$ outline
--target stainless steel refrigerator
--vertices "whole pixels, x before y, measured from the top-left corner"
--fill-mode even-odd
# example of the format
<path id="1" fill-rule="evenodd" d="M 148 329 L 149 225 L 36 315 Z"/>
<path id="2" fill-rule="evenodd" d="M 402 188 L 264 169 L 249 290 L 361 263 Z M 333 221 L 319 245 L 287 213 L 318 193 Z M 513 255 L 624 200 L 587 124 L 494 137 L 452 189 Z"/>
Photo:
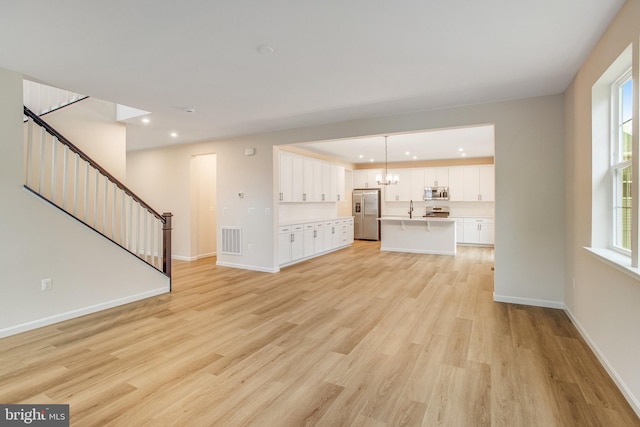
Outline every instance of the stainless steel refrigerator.
<path id="1" fill-rule="evenodd" d="M 355 189 L 353 192 L 353 208 L 352 210 L 354 218 L 354 238 L 362 240 L 380 240 L 380 227 L 378 219 L 381 211 L 380 206 L 380 189 Z"/>

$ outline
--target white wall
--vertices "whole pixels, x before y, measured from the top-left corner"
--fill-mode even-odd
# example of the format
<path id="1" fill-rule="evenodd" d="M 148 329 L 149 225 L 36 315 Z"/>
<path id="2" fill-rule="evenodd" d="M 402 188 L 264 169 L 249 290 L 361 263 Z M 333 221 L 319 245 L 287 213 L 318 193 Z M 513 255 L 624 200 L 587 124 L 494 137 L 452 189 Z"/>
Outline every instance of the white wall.
<path id="1" fill-rule="evenodd" d="M 589 254 L 583 247 L 590 246 L 592 213 L 592 173 L 592 137 L 591 100 L 592 86 L 629 44 L 635 43 L 634 55 L 638 55 L 640 34 L 640 1 L 628 0 L 581 68 L 565 95 L 566 145 L 565 167 L 566 171 L 566 253 L 567 265 L 564 285 L 566 306 L 571 315 L 593 348 L 633 405 L 636 412 L 640 415 L 640 334 L 637 329 L 640 324 L 640 282 L 619 271 Z"/>
<path id="2" fill-rule="evenodd" d="M 3 207 L 0 211 L 0 321 L 0 337 L 112 306 L 169 291 L 169 282 L 166 277 L 52 206 L 23 189 L 23 175 L 22 75 L 0 69 L 0 180 L 0 199 Z M 53 289 L 44 293 L 39 289 L 43 278 L 52 278 Z"/>
<path id="3" fill-rule="evenodd" d="M 274 240 L 274 228 L 278 218 L 274 208 L 274 200 L 272 146 L 268 142 L 246 138 L 242 142 L 234 140 L 172 146 L 168 148 L 130 152 L 127 157 L 127 185 L 137 194 L 149 203 L 173 214 L 173 255 L 179 259 L 196 259 L 197 255 L 192 240 L 192 211 L 190 199 L 191 161 L 194 156 L 214 153 L 217 159 L 216 176 L 216 218 L 218 234 L 221 226 L 241 226 L 243 230 L 243 256 L 222 254 L 218 246 L 217 251 L 217 263 L 273 272 L 276 267 L 273 250 Z M 244 156 L 244 148 L 256 148 L 256 155 Z M 238 197 L 238 193 L 244 193 L 244 198 Z"/>
<path id="4" fill-rule="evenodd" d="M 218 247 L 218 262 L 266 271 L 277 271 L 277 241 L 274 237 L 280 207 L 275 200 L 273 146 L 277 145 L 398 132 L 494 123 L 496 131 L 496 195 L 495 296 L 500 300 L 557 307 L 562 307 L 564 278 L 563 100 L 561 95 L 543 97 L 360 120 L 249 136 L 220 141 L 129 153 L 127 174 L 130 185 L 154 206 L 165 206 L 175 214 L 175 255 L 189 256 L 189 205 L 188 194 L 190 157 L 201 153 L 216 152 L 218 161 L 218 225 L 238 225 L 243 227 L 245 252 L 242 256 L 222 255 Z M 242 152 L 249 147 L 257 147 L 257 156 L 245 157 Z M 245 191 L 245 199 L 237 198 L 238 191 Z M 255 207 L 255 214 L 248 215 L 248 207 Z"/>
<path id="5" fill-rule="evenodd" d="M 201 258 L 215 256 L 217 249 L 217 240 L 216 177 L 217 158 L 215 154 L 207 154 L 193 157 L 191 161 L 191 205 L 192 227 L 191 231 L 192 241 L 191 253 L 195 254 L 195 258 Z"/>
<path id="6" fill-rule="evenodd" d="M 42 118 L 92 159 L 96 161 L 122 183 L 126 181 L 126 125 L 116 122 L 116 104 L 94 98 L 89 98 L 42 116 Z"/>

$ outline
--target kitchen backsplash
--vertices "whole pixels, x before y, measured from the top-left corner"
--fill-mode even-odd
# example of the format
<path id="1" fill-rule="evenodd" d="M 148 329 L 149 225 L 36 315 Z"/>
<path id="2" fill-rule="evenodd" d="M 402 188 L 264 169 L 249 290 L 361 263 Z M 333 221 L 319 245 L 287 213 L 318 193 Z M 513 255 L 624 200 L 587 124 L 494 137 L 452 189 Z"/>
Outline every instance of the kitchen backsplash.
<path id="1" fill-rule="evenodd" d="M 460 202 L 440 201 L 436 202 L 414 201 L 414 216 L 420 216 L 424 215 L 427 206 L 448 206 L 450 210 L 450 217 L 480 217 L 495 218 L 495 202 Z M 409 202 L 382 202 L 382 215 L 401 215 L 403 216 L 408 214 L 409 206 Z"/>

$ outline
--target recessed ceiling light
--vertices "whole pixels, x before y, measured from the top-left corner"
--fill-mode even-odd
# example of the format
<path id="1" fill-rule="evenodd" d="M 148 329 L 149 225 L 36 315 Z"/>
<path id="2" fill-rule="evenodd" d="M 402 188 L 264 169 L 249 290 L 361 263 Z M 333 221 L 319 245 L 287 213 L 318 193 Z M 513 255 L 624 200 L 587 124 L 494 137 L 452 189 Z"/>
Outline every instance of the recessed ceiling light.
<path id="1" fill-rule="evenodd" d="M 257 48 L 257 50 L 260 54 L 267 55 L 273 54 L 275 51 L 275 50 L 272 46 L 268 45 L 259 45 Z"/>
<path id="2" fill-rule="evenodd" d="M 184 110 L 185 112 L 190 113 L 195 113 L 195 108 L 191 107 L 186 107 Z"/>
<path id="3" fill-rule="evenodd" d="M 464 153 L 461 153 L 461 156 L 466 156 L 466 153 L 462 152 Z"/>
<path id="4" fill-rule="evenodd" d="M 405 151 L 405 155 L 408 155 L 406 156 L 410 155 L 410 153 L 408 150 L 406 153 Z"/>
<path id="5" fill-rule="evenodd" d="M 359 156 L 359 158 L 363 159 L 361 158 L 365 157 L 361 154 Z"/>
<path id="6" fill-rule="evenodd" d="M 175 132 L 172 132 L 170 135 L 170 136 L 175 138 L 176 137 L 179 135 Z"/>
<path id="7" fill-rule="evenodd" d="M 415 161 L 417 158 L 417 156 L 414 155 L 413 158 Z"/>
<path id="8" fill-rule="evenodd" d="M 458 148 L 458 151 L 461 152 L 465 150 L 461 147 L 462 148 Z"/>
<path id="9" fill-rule="evenodd" d="M 148 124 L 149 122 L 150 124 L 150 119 L 145 117 L 146 118 L 143 118 L 141 119 L 142 123 Z"/>
<path id="10" fill-rule="evenodd" d="M 372 158 L 368 161 L 373 162 L 374 162 L 374 159 Z"/>

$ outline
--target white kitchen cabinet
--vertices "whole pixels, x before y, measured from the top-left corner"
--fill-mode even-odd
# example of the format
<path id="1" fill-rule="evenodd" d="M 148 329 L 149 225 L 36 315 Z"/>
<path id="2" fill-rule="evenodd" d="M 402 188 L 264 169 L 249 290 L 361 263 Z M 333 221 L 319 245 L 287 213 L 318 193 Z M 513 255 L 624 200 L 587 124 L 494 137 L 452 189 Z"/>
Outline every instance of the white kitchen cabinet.
<path id="1" fill-rule="evenodd" d="M 342 221 L 340 220 L 334 220 L 333 223 L 332 245 L 332 250 L 341 246 L 342 238 Z"/>
<path id="2" fill-rule="evenodd" d="M 495 197 L 494 182 L 495 182 L 493 165 L 484 165 L 480 166 L 467 166 L 463 167 L 463 201 L 494 201 Z"/>
<path id="3" fill-rule="evenodd" d="M 287 263 L 291 261 L 291 227 L 280 227 L 279 234 L 279 264 L 283 264 Z"/>
<path id="4" fill-rule="evenodd" d="M 325 251 L 324 238 L 325 237 L 324 232 L 324 228 L 325 226 L 323 222 L 319 222 L 314 224 L 314 253 L 317 254 L 321 253 Z"/>
<path id="5" fill-rule="evenodd" d="M 315 228 L 314 224 L 304 224 L 303 229 L 303 257 L 307 258 L 315 254 Z"/>
<path id="6" fill-rule="evenodd" d="M 387 172 L 392 175 L 398 175 L 398 184 L 384 186 L 385 201 L 404 201 L 408 202 L 411 198 L 411 173 L 409 169 L 397 169 L 391 170 L 391 169 Z"/>
<path id="7" fill-rule="evenodd" d="M 425 187 L 444 187 L 449 186 L 449 167 L 430 167 L 424 169 L 425 180 Z"/>
<path id="8" fill-rule="evenodd" d="M 302 223 L 297 225 L 285 226 L 279 227 L 279 263 L 282 264 L 294 261 L 304 257 L 303 234 L 303 227 Z"/>
<path id="9" fill-rule="evenodd" d="M 410 200 L 417 201 L 424 200 L 424 188 L 426 187 L 425 182 L 425 172 L 424 168 L 417 168 L 413 169 L 410 169 Z"/>
<path id="10" fill-rule="evenodd" d="M 333 237 L 335 233 L 335 228 L 333 224 L 333 221 L 325 221 L 324 224 L 324 251 L 328 251 L 333 249 Z"/>
<path id="11" fill-rule="evenodd" d="M 336 165 L 335 167 L 336 171 L 337 181 L 336 195 L 337 197 L 336 201 L 340 202 L 345 200 L 345 170 L 344 166 Z"/>
<path id="12" fill-rule="evenodd" d="M 303 188 L 302 201 L 311 202 L 317 201 L 315 193 L 314 168 L 315 160 L 310 158 L 303 158 L 303 183 L 302 181 Z"/>
<path id="13" fill-rule="evenodd" d="M 495 169 L 494 165 L 484 165 L 479 167 L 479 192 L 481 201 L 495 201 Z"/>
<path id="14" fill-rule="evenodd" d="M 322 174 L 323 162 L 319 161 L 314 161 L 312 166 L 313 170 L 313 188 L 314 202 L 319 202 L 324 201 L 323 196 L 323 178 Z"/>
<path id="15" fill-rule="evenodd" d="M 324 253 L 348 246 L 353 243 L 353 229 L 354 219 L 351 217 L 347 217 L 317 222 L 305 222 L 289 225 L 280 225 L 278 231 L 279 253 L 279 265 L 288 265 L 323 254 Z"/>
<path id="16" fill-rule="evenodd" d="M 292 196 L 293 194 L 292 201 L 295 202 L 304 202 L 304 158 L 297 156 L 293 156 L 292 161 Z"/>
<path id="17" fill-rule="evenodd" d="M 353 189 L 373 188 L 377 188 L 382 187 L 377 184 L 376 177 L 382 174 L 382 170 L 378 169 L 364 169 L 360 170 L 353 170 Z"/>
<path id="18" fill-rule="evenodd" d="M 495 241 L 494 235 L 495 233 L 495 223 L 493 219 L 485 218 L 465 218 L 463 221 L 463 238 L 462 243 L 471 244 L 493 245 Z"/>
<path id="19" fill-rule="evenodd" d="M 456 218 L 456 243 L 464 243 L 464 219 L 462 218 Z"/>
<path id="20" fill-rule="evenodd" d="M 280 202 L 289 202 L 293 201 L 292 185 L 293 181 L 293 156 L 290 154 L 285 152 L 281 152 L 279 158 L 279 196 L 278 198 Z"/>
<path id="21" fill-rule="evenodd" d="M 450 167 L 448 176 L 449 178 L 449 201 L 464 201 L 464 188 L 463 167 Z"/>
<path id="22" fill-rule="evenodd" d="M 331 168 L 331 164 L 322 162 L 321 167 L 322 180 L 321 191 L 321 201 L 329 201 L 329 194 L 331 186 L 331 175 L 332 173 Z"/>

